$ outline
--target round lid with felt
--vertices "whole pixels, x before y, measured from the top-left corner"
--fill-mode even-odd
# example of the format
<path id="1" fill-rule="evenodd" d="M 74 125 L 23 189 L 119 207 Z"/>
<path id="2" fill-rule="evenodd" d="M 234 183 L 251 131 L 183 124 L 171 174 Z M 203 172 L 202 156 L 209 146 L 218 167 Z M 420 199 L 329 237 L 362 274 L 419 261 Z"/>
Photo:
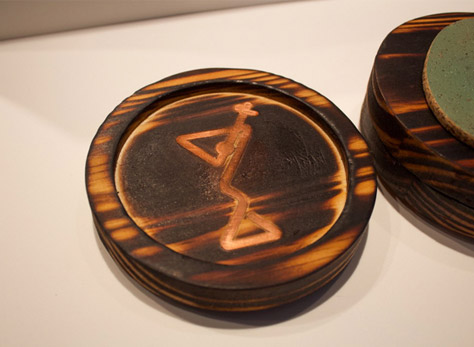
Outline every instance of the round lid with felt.
<path id="1" fill-rule="evenodd" d="M 411 20 L 395 28 L 384 40 L 380 47 L 375 60 L 371 79 L 373 104 L 379 110 L 372 113 L 378 135 L 393 157 L 397 159 L 401 165 L 424 183 L 455 200 L 474 208 L 474 149 L 455 137 L 441 125 L 428 104 L 424 91 L 422 78 L 426 56 L 433 41 L 444 28 L 458 21 L 474 17 L 474 13 L 441 13 Z"/>

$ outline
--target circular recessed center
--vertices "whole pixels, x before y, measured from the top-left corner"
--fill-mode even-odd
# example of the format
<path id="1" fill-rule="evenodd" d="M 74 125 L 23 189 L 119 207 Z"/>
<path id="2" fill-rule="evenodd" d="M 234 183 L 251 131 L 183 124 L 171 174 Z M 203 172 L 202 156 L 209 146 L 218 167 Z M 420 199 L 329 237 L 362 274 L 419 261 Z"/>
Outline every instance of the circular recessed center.
<path id="1" fill-rule="evenodd" d="M 460 140 L 474 146 L 474 17 L 458 21 L 444 28 L 435 38 L 432 43 L 426 59 L 423 76 L 425 94 L 431 109 L 442 125 Z"/>
<path id="2" fill-rule="evenodd" d="M 307 115 L 291 107 L 269 98 L 245 93 L 216 93 L 183 98 L 155 111 L 136 127 L 126 140 L 118 156 L 115 177 L 118 194 L 128 214 L 139 227 L 151 237 L 175 252 L 201 260 L 220 264 L 237 265 L 264 261 L 292 254 L 322 238 L 338 219 L 345 205 L 347 194 L 347 180 L 344 159 L 327 133 Z"/>

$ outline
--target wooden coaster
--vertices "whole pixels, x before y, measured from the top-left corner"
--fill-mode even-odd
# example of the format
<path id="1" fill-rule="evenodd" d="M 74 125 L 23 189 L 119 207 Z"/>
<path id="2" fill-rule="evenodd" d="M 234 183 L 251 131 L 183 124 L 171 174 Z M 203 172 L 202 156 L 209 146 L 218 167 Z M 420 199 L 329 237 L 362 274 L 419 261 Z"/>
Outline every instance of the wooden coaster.
<path id="1" fill-rule="evenodd" d="M 371 78 L 371 86 L 366 93 L 372 95 L 376 103 L 371 114 L 378 136 L 392 155 L 409 172 L 419 179 L 422 183 L 439 192 L 474 209 L 474 150 L 456 138 L 442 126 L 433 114 L 427 103 L 423 89 L 422 74 L 426 55 L 433 39 L 445 26 L 460 20 L 473 17 L 471 13 L 454 13 L 428 16 L 410 21 L 398 27 L 389 34 L 382 44 L 376 57 Z"/>
<path id="2" fill-rule="evenodd" d="M 93 140 L 87 160 L 86 177 L 88 194 L 98 232 L 110 254 L 129 275 L 151 292 L 186 305 L 213 310 L 240 311 L 264 309 L 293 301 L 314 291 L 333 279 L 348 263 L 360 242 L 373 207 L 376 190 L 373 168 L 366 144 L 350 121 L 328 100 L 316 92 L 288 79 L 261 71 L 229 69 L 208 69 L 182 73 L 143 88 L 125 100 L 108 116 Z"/>
<path id="3" fill-rule="evenodd" d="M 473 147 L 474 143 L 474 18 L 469 18 L 454 23 L 441 30 L 432 43 L 426 58 L 423 73 L 423 86 L 428 103 L 434 114 L 444 127 L 460 140 Z"/>

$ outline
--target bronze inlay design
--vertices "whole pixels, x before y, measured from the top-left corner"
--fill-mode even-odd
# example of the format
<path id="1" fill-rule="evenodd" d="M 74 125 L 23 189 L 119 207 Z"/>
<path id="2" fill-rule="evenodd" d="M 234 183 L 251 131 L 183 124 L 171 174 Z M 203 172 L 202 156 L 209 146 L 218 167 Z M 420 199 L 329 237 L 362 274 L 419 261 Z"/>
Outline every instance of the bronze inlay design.
<path id="1" fill-rule="evenodd" d="M 255 117 L 260 114 L 251 108 L 254 106 L 250 102 L 234 105 L 234 110 L 238 113 L 238 117 L 232 126 L 224 128 L 181 135 L 176 138 L 177 143 L 193 154 L 215 167 L 223 167 L 224 169 L 220 178 L 219 185 L 221 192 L 235 201 L 235 208 L 227 224 L 221 230 L 220 244 L 223 249 L 228 251 L 257 245 L 270 242 L 275 241 L 281 238 L 282 233 L 278 226 L 268 219 L 255 212 L 250 210 L 250 198 L 244 193 L 231 185 L 232 180 L 244 154 L 246 148 L 252 134 L 252 130 L 251 126 L 245 123 L 248 116 Z M 225 135 L 225 139 L 216 145 L 217 156 L 213 156 L 199 147 L 192 143 L 192 140 L 218 136 Z M 257 234 L 242 237 L 238 237 L 240 227 L 248 220 L 264 231 Z"/>

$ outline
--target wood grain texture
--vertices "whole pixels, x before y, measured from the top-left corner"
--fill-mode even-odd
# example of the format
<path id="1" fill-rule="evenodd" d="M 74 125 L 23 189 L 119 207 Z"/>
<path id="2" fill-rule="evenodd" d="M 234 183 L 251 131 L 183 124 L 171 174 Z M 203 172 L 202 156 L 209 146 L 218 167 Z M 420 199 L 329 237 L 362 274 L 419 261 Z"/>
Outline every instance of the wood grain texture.
<path id="1" fill-rule="evenodd" d="M 372 108 L 373 105 L 367 97 L 363 106 L 361 117 L 361 131 L 366 139 L 375 160 L 375 165 L 377 173 L 382 183 L 392 195 L 425 221 L 443 230 L 458 233 L 470 237 L 474 237 L 474 209 L 471 208 L 441 193 L 424 183 L 409 171 L 395 158 L 390 154 L 390 150 L 384 144 L 378 135 L 382 131 L 377 129 L 372 117 L 375 111 Z"/>
<path id="2" fill-rule="evenodd" d="M 264 309 L 292 301 L 312 292 L 334 278 L 350 260 L 365 230 L 374 203 L 376 188 L 373 168 L 367 146 L 353 125 L 331 102 L 319 94 L 291 80 L 261 71 L 232 69 L 206 69 L 179 74 L 145 87 L 123 101 L 104 121 L 92 143 L 86 165 L 86 183 L 95 223 L 100 236 L 113 258 L 131 277 L 153 293 L 186 305 L 215 310 L 239 311 Z"/>
<path id="3" fill-rule="evenodd" d="M 472 17 L 471 13 L 456 13 L 428 16 L 410 21 L 400 26 L 390 33 L 382 44 L 375 60 L 370 86 L 368 91 L 370 95 L 369 102 L 373 111 L 372 116 L 377 134 L 392 155 L 409 172 L 415 176 L 424 184 L 470 207 L 474 207 L 474 150 L 451 135 L 435 118 L 426 101 L 422 84 L 422 73 L 426 54 L 434 37 L 446 26 L 461 19 Z"/>

